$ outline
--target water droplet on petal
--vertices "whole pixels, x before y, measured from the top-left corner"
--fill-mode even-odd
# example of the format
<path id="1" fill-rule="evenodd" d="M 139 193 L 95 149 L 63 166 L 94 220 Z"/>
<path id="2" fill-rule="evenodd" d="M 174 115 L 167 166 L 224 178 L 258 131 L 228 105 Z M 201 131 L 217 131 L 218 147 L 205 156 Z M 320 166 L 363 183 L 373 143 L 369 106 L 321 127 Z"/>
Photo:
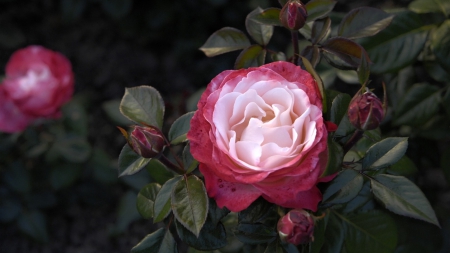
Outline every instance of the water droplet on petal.
<path id="1" fill-rule="evenodd" d="M 218 179 L 218 181 L 220 184 L 223 180 L 222 179 Z"/>
<path id="2" fill-rule="evenodd" d="M 223 188 L 225 186 L 221 184 L 220 183 L 219 188 Z"/>
<path id="3" fill-rule="evenodd" d="M 232 188 L 231 191 L 234 192 L 237 190 L 234 188 Z"/>

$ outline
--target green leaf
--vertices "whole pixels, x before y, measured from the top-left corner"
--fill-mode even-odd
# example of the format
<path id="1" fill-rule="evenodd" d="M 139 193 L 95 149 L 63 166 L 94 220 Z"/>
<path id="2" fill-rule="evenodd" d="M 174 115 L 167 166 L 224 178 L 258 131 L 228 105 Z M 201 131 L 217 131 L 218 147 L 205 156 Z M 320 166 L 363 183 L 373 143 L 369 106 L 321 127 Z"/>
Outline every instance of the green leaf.
<path id="1" fill-rule="evenodd" d="M 175 177 L 167 181 L 162 187 L 159 191 L 156 197 L 154 204 L 154 216 L 153 221 L 154 223 L 159 222 L 166 218 L 172 209 L 171 206 L 171 197 L 174 186 L 182 179 L 182 176 L 175 176 Z"/>
<path id="2" fill-rule="evenodd" d="M 347 136 L 355 131 L 355 128 L 350 122 L 347 114 L 345 114 L 340 123 L 338 126 L 338 128 L 335 133 L 334 136 L 339 137 L 343 137 Z"/>
<path id="3" fill-rule="evenodd" d="M 160 161 L 156 159 L 151 159 L 150 161 L 145 167 L 148 172 L 153 180 L 161 185 L 163 184 L 170 179 L 174 177 L 174 173 L 170 170 Z"/>
<path id="4" fill-rule="evenodd" d="M 440 164 L 440 166 L 443 171 L 445 177 L 448 183 L 450 184 L 450 148 L 447 147 L 444 151 L 441 157 Z"/>
<path id="5" fill-rule="evenodd" d="M 116 222 L 109 232 L 110 236 L 116 236 L 123 233 L 127 230 L 129 225 L 133 222 L 141 218 L 137 210 L 136 206 L 136 202 L 137 198 L 135 192 L 129 189 L 126 193 L 121 196 L 118 206 L 117 211 L 117 220 Z"/>
<path id="6" fill-rule="evenodd" d="M 348 253 L 360 253 L 363 248 L 365 253 L 394 252 L 397 242 L 397 229 L 394 220 L 388 215 L 382 212 L 376 211 L 372 211 L 354 214 L 346 216 L 336 213 L 345 225 L 347 229 L 345 236 L 345 248 Z"/>
<path id="7" fill-rule="evenodd" d="M 122 149 L 119 155 L 119 162 L 118 160 L 119 165 L 118 169 L 119 173 L 119 177 L 121 176 L 128 175 L 132 175 L 138 172 L 143 168 L 150 162 L 151 158 L 144 158 L 134 152 L 128 144 L 125 144 L 125 145 Z"/>
<path id="8" fill-rule="evenodd" d="M 88 132 L 88 117 L 85 110 L 82 105 L 75 100 L 71 100 L 69 103 L 65 104 L 62 108 L 64 119 L 65 126 L 72 132 L 80 136 L 87 136 Z"/>
<path id="9" fill-rule="evenodd" d="M 237 226 L 235 233 L 236 238 L 237 237 L 239 241 L 243 242 L 245 244 L 254 244 L 269 243 L 276 239 L 278 235 L 277 231 L 272 227 L 268 226 L 264 224 L 257 224 L 259 223 L 252 224 L 242 223 Z"/>
<path id="10" fill-rule="evenodd" d="M 360 190 L 357 196 L 347 203 L 343 209 L 342 210 L 343 213 L 348 213 L 365 210 L 364 207 L 371 204 L 372 201 L 374 204 L 373 195 L 371 191 L 370 184 L 370 183 L 371 182 L 367 181 L 365 182 L 364 182 L 363 186 Z M 369 209 L 372 210 L 373 208 Z"/>
<path id="11" fill-rule="evenodd" d="M 226 216 L 230 212 L 226 208 L 222 209 L 218 208 L 214 200 L 209 200 L 209 212 L 206 220 L 198 236 L 194 235 L 191 231 L 188 230 L 176 220 L 175 222 L 176 226 L 177 232 L 181 240 L 192 247 L 198 250 L 213 250 L 225 247 L 227 244 L 227 236 L 225 226 L 219 221 Z"/>
<path id="12" fill-rule="evenodd" d="M 357 72 L 359 83 L 362 85 L 366 84 L 369 79 L 370 75 L 370 63 L 371 63 L 369 59 L 367 59 L 365 54 L 362 54 L 361 57 L 361 61 L 359 66 L 358 67 Z"/>
<path id="13" fill-rule="evenodd" d="M 397 214 L 422 220 L 439 226 L 439 223 L 433 209 L 423 193 L 421 191 L 416 185 L 404 177 L 391 175 L 380 174 L 375 176 L 371 180 L 371 184 L 373 193 L 378 201 L 382 204 L 389 210 Z"/>
<path id="14" fill-rule="evenodd" d="M 336 95 L 331 104 L 330 115 L 330 121 L 334 123 L 339 126 L 339 125 L 344 117 L 347 113 L 347 110 L 350 103 L 351 99 L 350 95 L 343 93 Z"/>
<path id="15" fill-rule="evenodd" d="M 325 217 L 321 219 L 316 220 L 315 222 L 313 238 L 314 238 L 313 242 L 311 242 L 310 246 L 310 250 L 309 253 L 320 253 L 320 250 L 326 241 L 325 234 L 326 229 L 327 225 L 330 215 L 326 215 L 324 212 L 325 216 Z"/>
<path id="16" fill-rule="evenodd" d="M 435 80 L 441 82 L 447 82 L 447 80 L 450 80 L 450 71 L 448 71 L 445 69 L 443 67 L 440 63 L 434 60 L 435 61 L 424 61 L 423 64 L 428 74 Z"/>
<path id="17" fill-rule="evenodd" d="M 383 140 L 375 144 L 369 148 L 362 162 L 362 166 L 363 170 L 368 169 L 377 169 L 389 166 L 397 162 L 405 153 L 408 146 L 408 139 L 404 137 L 391 137 Z"/>
<path id="18" fill-rule="evenodd" d="M 170 129 L 168 134 L 168 138 L 170 142 L 172 145 L 176 145 L 181 143 L 187 141 L 186 135 L 190 128 L 190 122 L 195 112 L 188 112 L 180 117 L 176 120 L 175 120 Z"/>
<path id="19" fill-rule="evenodd" d="M 264 64 L 266 55 L 266 50 L 265 50 L 259 45 L 251 45 L 251 46 L 245 49 L 241 52 L 236 60 L 234 67 L 235 69 L 239 69 L 260 66 Z"/>
<path id="20" fill-rule="evenodd" d="M 433 27 L 433 25 L 425 25 L 425 24 L 421 16 L 415 13 L 406 11 L 404 12 L 397 13 L 392 22 L 388 27 L 372 37 L 363 39 L 361 43 L 368 53 L 372 62 L 371 69 L 372 73 L 384 73 L 397 71 L 414 62 L 419 54 L 423 49 L 429 32 Z"/>
<path id="21" fill-rule="evenodd" d="M 178 252 L 176 242 L 169 230 L 163 229 L 165 228 L 161 228 L 156 231 L 148 235 L 135 246 L 131 250 L 132 253 L 174 253 Z"/>
<path id="22" fill-rule="evenodd" d="M 185 177 L 176 184 L 172 192 L 171 201 L 173 212 L 178 221 L 190 231 L 198 236 L 202 227 L 206 220 L 208 211 L 208 199 L 205 187 L 202 181 L 194 175 L 187 177 Z"/>
<path id="23" fill-rule="evenodd" d="M 449 74 L 450 72 L 450 20 L 447 20 L 431 33 L 431 38 L 430 38 L 432 50 L 438 61 L 444 69 L 446 69 Z M 446 3 L 450 6 L 450 2 Z M 437 1 L 439 0 L 434 0 Z"/>
<path id="24" fill-rule="evenodd" d="M 211 35 L 205 43 L 200 49 L 200 50 L 204 52 L 206 56 L 210 57 L 237 50 L 246 48 L 250 46 L 250 42 L 246 36 L 243 32 L 237 29 L 229 27 L 225 27 L 217 31 Z"/>
<path id="25" fill-rule="evenodd" d="M 41 243 L 47 243 L 49 240 L 49 236 L 47 230 L 47 226 L 45 216 L 39 211 L 35 210 L 28 212 L 23 212 L 19 217 L 17 223 L 18 226 L 21 231 L 35 240 Z"/>
<path id="26" fill-rule="evenodd" d="M 252 17 L 260 14 L 264 11 L 262 8 L 258 7 L 257 8 L 247 15 L 245 22 L 246 27 L 247 31 L 250 35 L 259 45 L 266 46 L 269 42 L 273 34 L 273 26 L 271 25 L 265 25 L 252 19 Z"/>
<path id="27" fill-rule="evenodd" d="M 305 5 L 307 12 L 308 16 L 306 22 L 310 22 L 327 16 L 333 9 L 335 5 L 337 2 L 333 0 L 311 0 Z"/>
<path id="28" fill-rule="evenodd" d="M 334 212 L 327 212 L 328 220 L 326 226 L 324 235 L 325 241 L 321 248 L 320 253 L 332 253 L 341 252 L 343 246 L 345 233 L 346 233 L 346 227 L 342 223 L 340 219 L 338 218 Z"/>
<path id="29" fill-rule="evenodd" d="M 328 17 L 323 19 L 317 20 L 313 23 L 311 34 L 311 41 L 313 45 L 314 45 L 320 42 L 327 37 L 330 33 L 331 19 Z"/>
<path id="30" fill-rule="evenodd" d="M 333 66 L 340 69 L 357 69 L 360 65 L 362 54 L 367 54 L 362 46 L 357 43 L 353 41 L 343 37 L 334 37 L 329 39 L 322 44 L 322 48 L 324 51 L 324 55 L 329 63 Z"/>
<path id="31" fill-rule="evenodd" d="M 339 171 L 341 168 L 344 155 L 342 147 L 336 142 L 331 138 L 331 136 L 327 139 L 328 145 L 328 158 L 327 165 L 325 170 L 320 177 L 325 177 L 333 174 Z"/>
<path id="32" fill-rule="evenodd" d="M 440 12 L 444 13 L 447 17 L 450 15 L 450 2 L 447 0 L 413 0 L 408 6 L 409 9 L 414 12 L 419 13 L 427 13 Z"/>
<path id="33" fill-rule="evenodd" d="M 117 167 L 111 163 L 112 159 L 104 150 L 99 147 L 93 149 L 93 151 L 87 165 L 79 167 L 85 167 L 87 170 L 92 171 L 92 175 L 94 179 L 103 184 L 112 184 L 118 182 L 117 171 Z"/>
<path id="34" fill-rule="evenodd" d="M 379 9 L 370 7 L 361 7 L 352 10 L 343 18 L 339 26 L 338 31 L 338 36 L 342 36 L 351 39 L 353 39 L 365 37 L 372 36 L 376 34 L 387 27 L 391 22 L 394 17 L 393 15 L 385 13 L 385 12 Z"/>
<path id="35" fill-rule="evenodd" d="M 29 172 L 21 162 L 13 162 L 12 164 L 8 166 L 7 170 L 3 171 L 2 176 L 0 179 L 11 189 L 19 193 L 27 193 L 31 191 L 31 178 Z"/>
<path id="36" fill-rule="evenodd" d="M 5 198 L 3 195 L 0 201 L 0 222 L 4 223 L 9 222 L 11 222 L 17 218 L 21 212 L 22 207 L 21 206 L 20 202 L 16 199 L 11 197 L 12 198 Z"/>
<path id="37" fill-rule="evenodd" d="M 190 151 L 190 144 L 188 143 L 185 147 L 183 151 L 183 156 L 182 154 L 184 167 L 186 174 L 190 173 L 196 169 L 199 163 L 193 157 Z"/>
<path id="38" fill-rule="evenodd" d="M 327 204 L 332 204 L 330 205 L 346 203 L 351 200 L 357 196 L 363 185 L 363 179 L 362 175 L 358 172 L 352 169 L 347 169 L 340 172 L 332 181 L 323 194 L 323 202 Z"/>
<path id="39" fill-rule="evenodd" d="M 63 136 L 60 138 L 58 138 L 54 144 L 54 147 L 57 152 L 69 162 L 77 163 L 81 163 L 86 161 L 89 157 L 91 153 L 91 147 L 89 143 L 86 139 L 76 136 Z"/>
<path id="40" fill-rule="evenodd" d="M 255 201 L 247 208 L 238 213 L 238 223 L 247 223 L 251 224 L 256 223 L 272 224 L 276 224 L 277 220 L 276 215 L 276 209 L 274 204 L 268 202 L 264 199 L 260 197 Z"/>
<path id="41" fill-rule="evenodd" d="M 302 50 L 303 51 L 299 54 L 304 57 L 310 62 L 312 67 L 315 68 L 318 63 L 319 63 L 320 59 L 320 51 L 318 46 L 307 46 Z"/>
<path id="42" fill-rule="evenodd" d="M 326 99 L 325 89 L 322 81 L 320 77 L 315 70 L 309 61 L 309 60 L 304 57 L 301 57 L 302 63 L 307 71 L 312 75 L 315 80 L 321 94 L 322 100 L 323 112 L 326 113 L 327 104 L 326 103 L 327 100 Z"/>
<path id="43" fill-rule="evenodd" d="M 279 16 L 281 9 L 277 8 L 268 8 L 259 13 L 255 13 L 255 14 L 250 16 L 249 18 L 254 21 L 264 25 L 276 26 L 280 26 L 282 25 L 279 19 Z"/>
<path id="44" fill-rule="evenodd" d="M 137 86 L 139 87 L 127 88 L 125 89 L 125 93 L 121 101 L 120 106 L 120 110 L 122 114 L 131 120 L 139 124 L 145 124 L 157 127 L 162 129 L 165 108 L 163 99 L 159 93 L 156 89 L 150 86 Z"/>
<path id="45" fill-rule="evenodd" d="M 152 183 L 145 186 L 145 187 L 141 189 L 137 196 L 136 205 L 137 209 L 140 214 L 144 219 L 148 219 L 153 218 L 154 213 L 153 210 L 156 197 L 161 187 L 158 183 Z"/>
<path id="46" fill-rule="evenodd" d="M 109 119 L 110 119 L 115 123 L 121 126 L 126 126 L 131 125 L 134 123 L 131 121 L 120 112 L 120 104 L 121 100 L 119 99 L 113 99 L 115 100 L 110 100 L 103 103 L 102 104 L 102 108 L 105 112 Z"/>
<path id="47" fill-rule="evenodd" d="M 266 249 L 265 249 L 264 253 L 284 253 L 284 251 L 281 243 L 280 240 L 276 240 L 268 244 Z"/>
<path id="48" fill-rule="evenodd" d="M 63 188 L 71 186 L 80 176 L 82 171 L 82 169 L 81 165 L 73 164 L 74 163 L 69 163 L 59 166 L 57 166 L 51 169 L 49 178 L 52 188 L 56 190 L 59 190 Z"/>
<path id="49" fill-rule="evenodd" d="M 399 161 L 391 165 L 386 171 L 388 173 L 393 175 L 406 176 L 413 176 L 417 174 L 418 170 L 413 161 L 406 156 L 403 156 Z"/>
<path id="50" fill-rule="evenodd" d="M 440 92 L 438 87 L 425 84 L 416 84 L 408 90 L 406 94 L 403 96 L 394 113 L 395 117 L 394 116 L 393 124 L 397 126 L 402 125 L 408 125 L 419 126 L 424 124 L 434 116 L 437 112 L 439 108 Z"/>

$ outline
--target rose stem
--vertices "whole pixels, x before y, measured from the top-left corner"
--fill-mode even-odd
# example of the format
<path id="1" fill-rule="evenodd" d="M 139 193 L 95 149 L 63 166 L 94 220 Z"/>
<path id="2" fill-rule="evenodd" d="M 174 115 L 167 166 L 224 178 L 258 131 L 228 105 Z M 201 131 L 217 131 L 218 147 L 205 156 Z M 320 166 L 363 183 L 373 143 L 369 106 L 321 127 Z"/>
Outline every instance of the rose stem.
<path id="1" fill-rule="evenodd" d="M 357 129 L 351 137 L 345 144 L 343 148 L 344 154 L 345 154 L 361 139 L 363 135 L 364 131 Z"/>
<path id="2" fill-rule="evenodd" d="M 170 161 L 167 157 L 162 154 L 159 158 L 160 161 L 170 169 L 177 173 L 181 175 L 186 173 L 185 172 L 182 168 L 181 168 Z"/>
<path id="3" fill-rule="evenodd" d="M 291 31 L 291 35 L 292 39 L 294 53 L 293 58 L 293 63 L 296 65 L 298 65 L 299 49 L 299 44 L 298 46 L 299 41 L 298 32 L 296 29 L 295 31 Z"/>

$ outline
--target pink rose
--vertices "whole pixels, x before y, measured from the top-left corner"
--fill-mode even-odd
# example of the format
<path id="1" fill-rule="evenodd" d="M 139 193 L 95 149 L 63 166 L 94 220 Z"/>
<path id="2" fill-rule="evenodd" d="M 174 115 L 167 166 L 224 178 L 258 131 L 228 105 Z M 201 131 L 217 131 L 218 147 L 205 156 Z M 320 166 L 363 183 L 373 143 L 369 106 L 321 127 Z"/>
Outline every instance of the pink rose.
<path id="1" fill-rule="evenodd" d="M 73 93 L 74 85 L 74 77 L 72 72 L 71 65 L 67 58 L 61 54 L 40 46 L 29 46 L 29 47 L 16 51 L 11 57 L 6 66 L 6 77 L 0 88 L 3 97 L 6 97 L 0 101 L 0 119 L 8 115 L 11 117 L 6 121 L 2 120 L 0 124 L 0 130 L 10 132 L 15 132 L 23 130 L 32 120 L 41 117 L 45 117 L 56 118 L 60 116 L 60 107 L 70 99 Z M 15 115 L 22 119 L 15 119 Z M 25 118 L 28 120 L 20 120 Z"/>
<path id="2" fill-rule="evenodd" d="M 206 188 L 209 196 L 215 199 L 219 206 L 237 212 L 246 208 L 260 196 L 271 202 L 287 208 L 305 208 L 315 211 L 322 196 L 316 185 L 327 163 L 327 132 L 322 115 L 322 105 L 321 96 L 314 80 L 310 74 L 299 67 L 287 62 L 276 62 L 255 68 L 224 71 L 213 79 L 200 99 L 197 111 L 191 121 L 191 127 L 187 136 L 190 141 L 192 156 L 200 162 L 199 168 L 205 178 Z"/>

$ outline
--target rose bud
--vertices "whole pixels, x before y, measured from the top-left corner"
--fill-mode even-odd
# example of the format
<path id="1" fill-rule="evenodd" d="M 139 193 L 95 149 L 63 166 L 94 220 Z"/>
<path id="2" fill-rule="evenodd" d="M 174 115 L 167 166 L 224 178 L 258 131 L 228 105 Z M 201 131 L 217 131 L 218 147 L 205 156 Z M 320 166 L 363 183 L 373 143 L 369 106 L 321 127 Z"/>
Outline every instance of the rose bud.
<path id="1" fill-rule="evenodd" d="M 312 216 L 306 211 L 302 209 L 294 209 L 289 212 L 278 221 L 277 228 L 279 234 L 281 239 L 286 242 L 296 245 L 308 243 L 314 240 L 313 233 L 314 235 L 314 220 Z"/>
<path id="2" fill-rule="evenodd" d="M 307 15 L 307 11 L 304 5 L 298 0 L 290 0 L 285 4 L 280 12 L 279 18 L 282 24 L 287 28 L 291 30 L 297 30 L 303 27 L 306 21 Z"/>
<path id="3" fill-rule="evenodd" d="M 130 146 L 136 153 L 145 158 L 154 158 L 159 156 L 162 152 L 165 146 L 167 145 L 164 137 L 160 130 L 156 128 L 149 126 L 142 127 L 140 126 L 133 126 L 130 134 L 127 133 L 127 131 L 119 127 L 118 127 L 127 140 Z"/>
<path id="4" fill-rule="evenodd" d="M 348 115 L 349 119 L 353 126 L 360 130 L 371 130 L 377 128 L 380 124 L 384 117 L 384 110 L 383 105 L 379 98 L 375 94 L 371 92 L 367 89 L 365 93 L 358 92 L 352 99 L 350 103 L 348 111 Z"/>

